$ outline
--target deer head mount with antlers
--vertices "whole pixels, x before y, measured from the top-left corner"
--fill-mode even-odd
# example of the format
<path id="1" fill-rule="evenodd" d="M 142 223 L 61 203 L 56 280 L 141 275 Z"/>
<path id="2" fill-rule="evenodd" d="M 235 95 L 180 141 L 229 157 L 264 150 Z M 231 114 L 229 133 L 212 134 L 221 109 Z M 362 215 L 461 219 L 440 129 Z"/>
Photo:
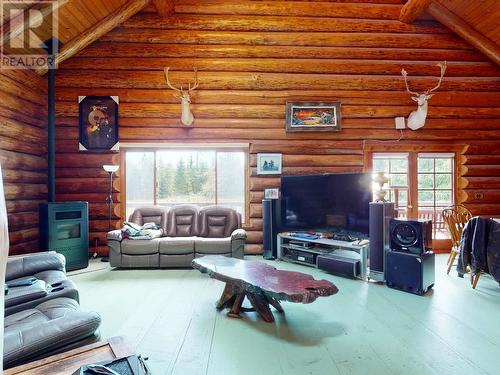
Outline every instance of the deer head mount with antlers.
<path id="1" fill-rule="evenodd" d="M 190 126 L 194 121 L 194 117 L 190 109 L 191 99 L 191 92 L 197 88 L 199 84 L 197 73 L 197 69 L 194 67 L 194 82 L 192 86 L 190 82 L 188 85 L 188 89 L 184 90 L 182 85 L 180 85 L 180 88 L 175 87 L 170 83 L 169 78 L 169 66 L 164 68 L 165 77 L 167 84 L 171 89 L 175 91 L 175 97 L 181 100 L 181 120 L 182 124 L 186 126 Z"/>
<path id="2" fill-rule="evenodd" d="M 408 118 L 407 123 L 408 128 L 415 130 L 422 128 L 425 124 L 427 114 L 428 104 L 428 100 L 435 94 L 431 94 L 440 87 L 443 78 L 447 67 L 446 60 L 437 64 L 436 66 L 440 67 L 441 72 L 439 80 L 436 86 L 426 91 L 422 94 L 415 92 L 410 90 L 407 80 L 407 73 L 405 69 L 401 69 L 401 73 L 404 78 L 407 92 L 411 94 L 414 101 L 417 102 L 418 106 L 417 110 L 411 112 Z"/>

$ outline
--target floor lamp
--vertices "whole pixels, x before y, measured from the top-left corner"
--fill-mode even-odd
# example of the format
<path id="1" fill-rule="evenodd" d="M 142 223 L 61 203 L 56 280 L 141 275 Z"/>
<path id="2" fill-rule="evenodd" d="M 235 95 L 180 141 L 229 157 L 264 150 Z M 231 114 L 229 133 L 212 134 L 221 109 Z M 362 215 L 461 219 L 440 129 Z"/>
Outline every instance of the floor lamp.
<path id="1" fill-rule="evenodd" d="M 109 196 L 107 197 L 108 209 L 108 231 L 112 230 L 111 220 L 112 221 L 113 198 L 113 174 L 118 171 L 119 167 L 118 165 L 103 165 L 103 169 L 109 174 L 109 179 L 110 183 L 109 188 Z M 106 258 L 102 258 L 102 261 L 108 261 L 108 259 Z"/>

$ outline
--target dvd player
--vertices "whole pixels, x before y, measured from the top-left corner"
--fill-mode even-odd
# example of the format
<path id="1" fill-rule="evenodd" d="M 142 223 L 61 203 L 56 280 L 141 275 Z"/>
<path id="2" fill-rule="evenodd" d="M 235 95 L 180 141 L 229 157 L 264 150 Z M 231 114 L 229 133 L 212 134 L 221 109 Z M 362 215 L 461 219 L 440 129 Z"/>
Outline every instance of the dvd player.
<path id="1" fill-rule="evenodd" d="M 315 265 L 316 265 L 316 258 L 317 254 L 307 252 L 294 249 L 288 249 L 288 250 L 285 255 L 287 257 L 295 261 L 303 262 L 308 264 Z"/>

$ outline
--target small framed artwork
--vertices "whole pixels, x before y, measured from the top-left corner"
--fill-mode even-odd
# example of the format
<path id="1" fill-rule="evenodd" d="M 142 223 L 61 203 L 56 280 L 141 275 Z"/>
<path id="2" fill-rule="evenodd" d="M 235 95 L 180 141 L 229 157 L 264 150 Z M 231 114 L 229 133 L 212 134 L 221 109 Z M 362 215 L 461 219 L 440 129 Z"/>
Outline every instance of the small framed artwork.
<path id="1" fill-rule="evenodd" d="M 117 96 L 79 96 L 79 150 L 118 150 L 119 145 L 118 130 L 118 110 L 119 100 Z"/>
<path id="2" fill-rule="evenodd" d="M 279 189 L 277 188 L 269 188 L 264 190 L 264 198 L 269 199 L 278 199 L 279 197 Z"/>
<path id="3" fill-rule="evenodd" d="M 286 131 L 337 131 L 341 130 L 341 102 L 310 102 L 294 101 L 286 103 Z"/>
<path id="4" fill-rule="evenodd" d="M 282 174 L 282 154 L 274 153 L 276 154 L 257 154 L 257 174 Z"/>

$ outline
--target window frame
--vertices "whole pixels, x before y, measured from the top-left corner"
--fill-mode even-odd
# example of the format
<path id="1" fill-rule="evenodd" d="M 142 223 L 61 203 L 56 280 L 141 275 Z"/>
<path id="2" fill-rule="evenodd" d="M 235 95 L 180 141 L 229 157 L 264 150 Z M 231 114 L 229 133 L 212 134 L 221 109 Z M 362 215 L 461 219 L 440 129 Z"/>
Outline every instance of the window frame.
<path id="1" fill-rule="evenodd" d="M 217 152 L 226 152 L 230 151 L 237 152 L 243 152 L 244 156 L 244 215 L 242 215 L 242 224 L 248 224 L 250 217 L 249 208 L 250 210 L 249 179 L 249 153 L 250 145 L 246 143 L 205 143 L 201 144 L 197 143 L 184 143 L 180 144 L 174 143 L 146 144 L 126 144 L 120 143 L 120 168 L 119 172 L 120 180 L 120 215 L 122 221 L 127 220 L 126 215 L 127 200 L 126 183 L 126 152 L 153 152 L 154 156 L 154 167 L 153 176 L 154 180 L 153 189 L 153 194 L 154 204 L 156 204 L 158 186 L 157 175 L 157 151 L 174 151 L 178 150 L 189 151 L 198 151 L 203 150 L 215 152 L 215 173 L 216 177 L 215 181 L 215 196 L 217 200 Z"/>
<path id="2" fill-rule="evenodd" d="M 463 172 L 462 166 L 464 161 L 462 157 L 466 150 L 467 145 L 461 144 L 453 144 L 445 145 L 441 143 L 416 143 L 378 142 L 374 141 L 364 143 L 364 168 L 365 172 L 372 173 L 373 167 L 373 154 L 385 153 L 389 154 L 408 153 L 408 174 L 409 178 L 408 185 L 408 218 L 415 217 L 415 212 L 418 216 L 418 154 L 436 154 L 440 153 L 449 154 L 454 154 L 453 174 L 452 187 L 454 204 L 462 204 L 463 188 L 460 182 Z M 451 248 L 451 239 L 433 239 L 433 250 L 439 252 L 449 251 Z"/>

